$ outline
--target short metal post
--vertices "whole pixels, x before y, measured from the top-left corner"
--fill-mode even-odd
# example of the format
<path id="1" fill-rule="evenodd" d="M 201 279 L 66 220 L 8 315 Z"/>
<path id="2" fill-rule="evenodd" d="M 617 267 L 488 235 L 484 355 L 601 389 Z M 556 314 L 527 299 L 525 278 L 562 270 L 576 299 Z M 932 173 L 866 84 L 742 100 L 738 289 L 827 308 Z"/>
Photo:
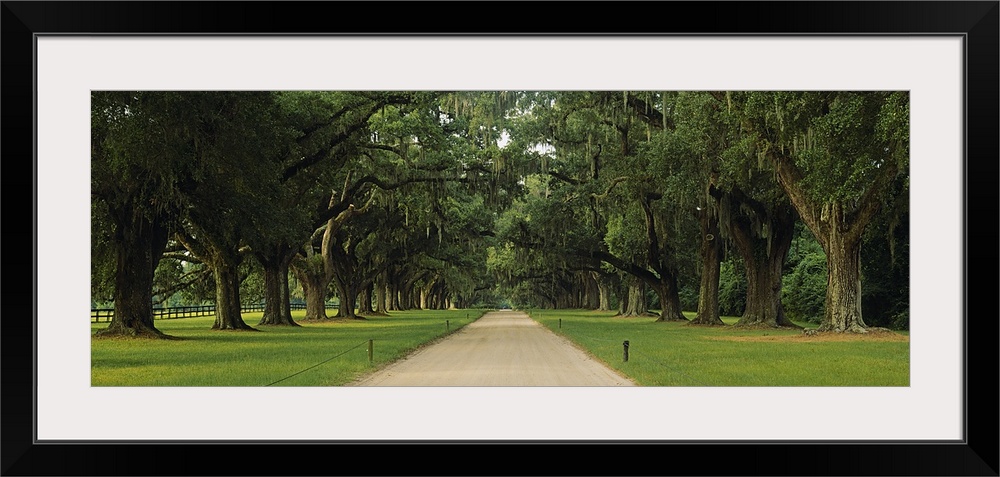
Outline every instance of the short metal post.
<path id="1" fill-rule="evenodd" d="M 449 320 L 446 320 L 446 331 L 450 331 L 450 324 Z"/>
<path id="2" fill-rule="evenodd" d="M 368 350 L 367 348 L 369 363 L 372 364 L 373 362 L 373 339 L 369 339 L 368 342 Z"/>
<path id="3" fill-rule="evenodd" d="M 627 362 L 629 358 L 629 342 L 630 341 L 626 340 L 623 343 L 623 359 L 626 363 Z"/>
<path id="4" fill-rule="evenodd" d="M 558 325 L 558 326 L 561 330 L 561 326 L 562 322 L 561 318 L 559 318 Z"/>

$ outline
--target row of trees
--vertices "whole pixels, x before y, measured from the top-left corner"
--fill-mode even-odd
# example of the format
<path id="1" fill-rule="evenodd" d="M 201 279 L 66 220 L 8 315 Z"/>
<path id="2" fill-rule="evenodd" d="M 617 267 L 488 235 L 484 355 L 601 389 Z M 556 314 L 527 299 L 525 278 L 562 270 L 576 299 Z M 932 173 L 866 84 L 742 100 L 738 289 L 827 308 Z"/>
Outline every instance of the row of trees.
<path id="1" fill-rule="evenodd" d="M 114 302 L 114 319 L 103 334 L 162 336 L 150 317 L 155 294 L 166 295 L 210 276 L 214 286 L 215 329 L 252 329 L 240 316 L 240 286 L 250 262 L 262 273 L 266 311 L 260 324 L 294 324 L 289 311 L 289 278 L 293 273 L 304 292 L 309 320 L 326 318 L 325 302 L 332 285 L 341 301 L 338 316 L 356 318 L 357 296 L 372 293 L 377 299 L 373 313 L 416 306 L 464 305 L 476 299 L 477 291 L 493 288 L 482 282 L 484 261 L 473 259 L 484 238 L 492 234 L 489 218 L 513 199 L 518 186 L 493 167 L 497 133 L 487 122 L 502 94 L 403 92 L 104 92 L 92 93 L 92 275 L 94 300 Z"/>
<path id="2" fill-rule="evenodd" d="M 521 148 L 535 151 L 538 170 L 528 186 L 530 194 L 501 218 L 498 233 L 506 244 L 494 250 L 489 264 L 521 299 L 540 305 L 608 309 L 610 292 L 617 289 L 620 314 L 645 314 L 652 302 L 659 310 L 658 321 L 686 320 L 681 310 L 698 309 L 694 324 L 720 324 L 720 294 L 732 296 L 734 286 L 742 289 L 741 326 L 793 326 L 785 305 L 801 317 L 808 310 L 822 309 L 821 330 L 863 332 L 869 327 L 861 314 L 864 303 L 880 324 L 905 325 L 908 314 L 908 260 L 907 256 L 909 101 L 907 92 L 632 92 L 586 91 L 533 93 L 512 128 Z M 817 263 L 815 253 L 789 258 L 792 243 L 819 246 L 825 262 Z M 817 273 L 822 273 L 823 306 L 807 303 Z M 796 289 L 790 300 L 783 300 L 782 290 L 789 285 Z M 698 302 L 685 308 L 684 290 Z M 733 277 L 733 268 L 741 270 L 743 277 Z M 643 290 L 652 290 L 652 301 Z"/>
<path id="3" fill-rule="evenodd" d="M 740 281 L 745 301 L 741 325 L 788 326 L 781 290 L 803 259 L 788 256 L 794 240 L 819 244 L 825 257 L 826 289 L 822 329 L 863 332 L 861 275 L 881 277 L 883 314 L 905 312 L 906 234 L 909 100 L 906 92 L 416 92 L 382 91 L 286 92 L 103 92 L 92 93 L 93 299 L 114 302 L 115 316 L 105 334 L 162 336 L 152 322 L 151 305 L 182 289 L 209 281 L 217 308 L 216 329 L 252 329 L 240 317 L 241 287 L 249 274 L 259 277 L 266 310 L 260 324 L 296 324 L 289 313 L 290 281 L 301 285 L 309 319 L 324 319 L 327 296 L 337 294 L 342 318 L 414 307 L 471 306 L 498 293 L 551 306 L 606 308 L 618 300 L 624 314 L 641 314 L 656 305 L 661 320 L 684 320 L 682 296 L 697 297 L 697 323 L 720 324 L 720 297 Z M 744 276 L 733 279 L 734 265 Z"/>

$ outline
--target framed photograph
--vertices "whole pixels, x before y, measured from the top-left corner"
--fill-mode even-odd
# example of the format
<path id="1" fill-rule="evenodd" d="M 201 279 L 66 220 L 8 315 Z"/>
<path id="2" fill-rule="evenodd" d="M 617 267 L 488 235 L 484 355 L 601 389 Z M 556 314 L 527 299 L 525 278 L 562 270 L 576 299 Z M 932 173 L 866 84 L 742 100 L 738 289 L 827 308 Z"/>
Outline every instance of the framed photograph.
<path id="1" fill-rule="evenodd" d="M 3 6 L 4 154 L 8 168 L 8 227 L 7 269 L 33 271 L 31 279 L 9 275 L 5 291 L 2 468 L 4 475 L 133 475 L 526 474 L 635 475 L 998 475 L 997 380 L 997 307 L 982 300 L 996 295 L 998 77 L 1000 2 L 582 2 L 578 17 L 553 22 L 545 12 L 563 12 L 567 4 L 468 2 L 4 2 Z M 90 91 L 98 90 L 551 90 L 664 90 L 847 90 L 909 91 L 911 100 L 910 380 L 902 387 L 717 388 L 704 386 L 622 389 L 540 388 L 297 388 L 91 387 L 89 329 L 81 318 L 89 298 L 90 264 Z M 392 452 L 425 453 L 419 457 L 387 458 Z M 455 13 L 483 20 L 452 20 Z M 989 259 L 986 274 L 974 267 Z M 20 206 L 29 193 L 34 207 Z"/>

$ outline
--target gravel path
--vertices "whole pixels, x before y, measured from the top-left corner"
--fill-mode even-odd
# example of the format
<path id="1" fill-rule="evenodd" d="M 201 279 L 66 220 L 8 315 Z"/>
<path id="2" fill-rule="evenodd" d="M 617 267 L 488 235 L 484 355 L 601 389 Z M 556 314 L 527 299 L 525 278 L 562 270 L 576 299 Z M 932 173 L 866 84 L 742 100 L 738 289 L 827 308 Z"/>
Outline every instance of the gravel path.
<path id="1" fill-rule="evenodd" d="M 560 337 L 521 312 L 505 310 L 490 312 L 437 343 L 424 347 L 406 358 L 355 382 L 350 386 L 635 386 L 632 382 L 591 357 L 564 338 Z"/>

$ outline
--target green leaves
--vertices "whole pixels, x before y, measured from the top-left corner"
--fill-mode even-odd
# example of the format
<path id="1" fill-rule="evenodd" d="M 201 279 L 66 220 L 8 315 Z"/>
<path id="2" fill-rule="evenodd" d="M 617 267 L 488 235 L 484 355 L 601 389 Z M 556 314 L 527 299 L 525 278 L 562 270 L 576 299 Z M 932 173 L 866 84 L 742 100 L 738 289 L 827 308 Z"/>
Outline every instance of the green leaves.
<path id="1" fill-rule="evenodd" d="M 140 92 L 95 92 L 92 96 L 92 131 L 95 249 L 114 232 L 113 212 L 170 218 L 198 225 L 199 238 L 213 238 L 231 248 L 270 249 L 279 243 L 295 249 L 308 242 L 316 226 L 352 205 L 366 212 L 350 219 L 338 233 L 338 239 L 362 265 L 420 268 L 466 289 L 489 269 L 512 277 L 544 271 L 567 278 L 578 269 L 603 267 L 596 253 L 610 253 L 647 272 L 681 266 L 685 275 L 698 274 L 692 258 L 700 235 L 693 221 L 695 212 L 715 206 L 719 194 L 743 193 L 743 205 L 713 212 L 730 219 L 741 214 L 762 222 L 769 205 L 785 204 L 787 192 L 776 182 L 778 164 L 784 160 L 800 173 L 788 182 L 820 204 L 836 200 L 851 205 L 874 186 L 876 178 L 889 169 L 905 174 L 909 159 L 909 96 L 907 92 L 849 91 L 450 91 Z"/>
<path id="2" fill-rule="evenodd" d="M 908 164 L 909 120 L 909 96 L 907 92 L 857 91 L 830 91 L 826 92 L 757 92 L 735 95 L 742 106 L 740 114 L 749 137 L 756 137 L 756 149 L 758 153 L 774 150 L 790 157 L 803 173 L 802 186 L 814 200 L 849 202 L 860 197 L 890 161 L 902 170 Z"/>

